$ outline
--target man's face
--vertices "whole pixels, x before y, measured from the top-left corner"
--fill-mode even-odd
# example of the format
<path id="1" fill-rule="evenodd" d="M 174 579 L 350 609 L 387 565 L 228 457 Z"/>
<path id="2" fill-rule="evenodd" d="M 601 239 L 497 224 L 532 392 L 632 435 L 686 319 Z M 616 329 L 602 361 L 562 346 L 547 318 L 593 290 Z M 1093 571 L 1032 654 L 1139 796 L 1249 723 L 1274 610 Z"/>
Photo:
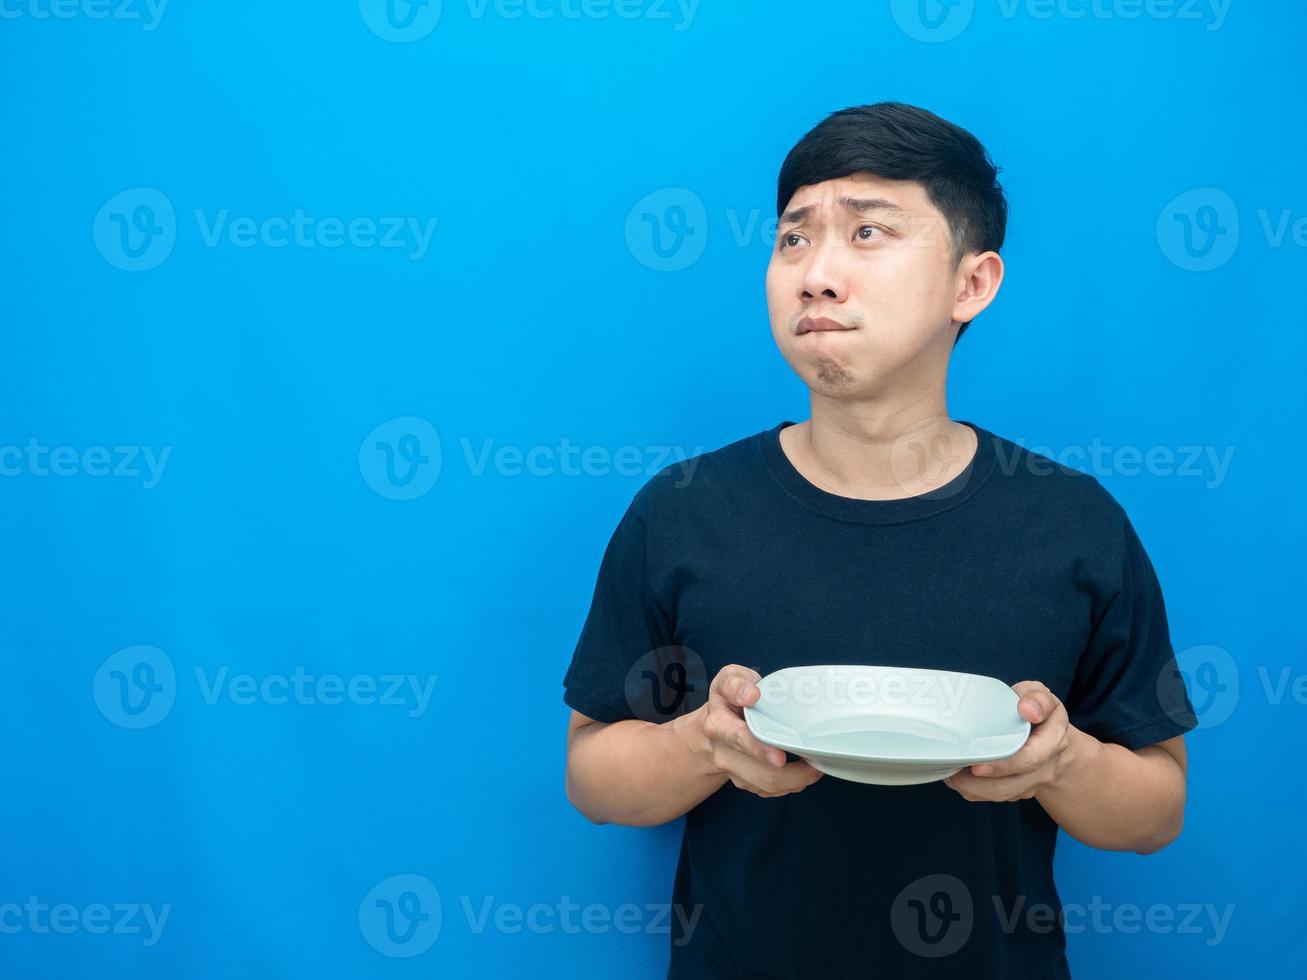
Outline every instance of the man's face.
<path id="1" fill-rule="evenodd" d="M 965 277 L 954 263 L 947 224 L 920 184 L 860 174 L 798 188 L 781 217 L 765 283 L 773 335 L 784 357 L 813 391 L 836 398 L 856 398 L 888 393 L 943 374 L 956 333 L 952 318 Z M 826 319 L 847 329 L 822 330 Z"/>

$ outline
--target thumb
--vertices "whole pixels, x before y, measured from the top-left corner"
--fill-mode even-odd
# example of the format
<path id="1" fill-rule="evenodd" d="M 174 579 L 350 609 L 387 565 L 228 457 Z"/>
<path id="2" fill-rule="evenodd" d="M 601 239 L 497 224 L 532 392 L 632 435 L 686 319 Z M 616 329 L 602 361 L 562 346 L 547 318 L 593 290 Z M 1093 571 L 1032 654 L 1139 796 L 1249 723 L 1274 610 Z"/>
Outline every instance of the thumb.
<path id="1" fill-rule="evenodd" d="M 710 687 L 710 694 L 715 693 L 729 704 L 735 707 L 751 706 L 760 698 L 761 692 L 756 683 L 761 676 L 758 672 L 749 668 L 733 664 L 723 668 L 714 679 Z"/>
<path id="2" fill-rule="evenodd" d="M 1033 724 L 1038 724 L 1044 720 L 1044 710 L 1040 701 L 1032 697 L 1026 696 L 1019 699 L 1018 712 L 1024 719 Z"/>

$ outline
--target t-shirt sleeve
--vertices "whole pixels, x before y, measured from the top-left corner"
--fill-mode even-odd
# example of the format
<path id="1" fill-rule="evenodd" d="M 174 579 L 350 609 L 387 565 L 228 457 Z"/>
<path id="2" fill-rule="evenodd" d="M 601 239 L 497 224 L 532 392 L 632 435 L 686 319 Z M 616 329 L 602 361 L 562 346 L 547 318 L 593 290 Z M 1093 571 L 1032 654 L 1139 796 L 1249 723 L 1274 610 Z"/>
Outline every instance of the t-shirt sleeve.
<path id="1" fill-rule="evenodd" d="M 563 681 L 565 703 L 584 715 L 604 723 L 639 717 L 648 720 L 660 720 L 642 709 L 639 674 L 668 669 L 667 658 L 678 659 L 679 653 L 673 645 L 671 620 L 651 593 L 648 572 L 648 515 L 644 493 L 637 494 L 613 533 L 602 559 L 588 614 Z"/>
<path id="2" fill-rule="evenodd" d="M 1067 706 L 1070 723 L 1102 741 L 1136 749 L 1179 735 L 1197 726 L 1197 720 L 1172 648 L 1162 592 L 1154 569 L 1131 523 L 1124 515 L 1118 577 L 1113 582 L 1088 644 L 1079 661 Z"/>

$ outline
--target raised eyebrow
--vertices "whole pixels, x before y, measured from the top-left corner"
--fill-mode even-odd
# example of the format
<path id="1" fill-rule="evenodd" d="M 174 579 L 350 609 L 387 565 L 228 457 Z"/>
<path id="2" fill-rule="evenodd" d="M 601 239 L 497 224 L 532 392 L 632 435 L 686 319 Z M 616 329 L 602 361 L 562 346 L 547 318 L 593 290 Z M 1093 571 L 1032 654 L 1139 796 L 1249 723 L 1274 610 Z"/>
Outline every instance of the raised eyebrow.
<path id="1" fill-rule="evenodd" d="M 906 217 L 908 212 L 893 201 L 883 198 L 856 198 L 845 195 L 838 198 L 838 203 L 847 210 L 860 215 L 879 212 L 898 217 Z M 801 223 L 813 215 L 816 210 L 814 204 L 786 211 L 778 222 L 778 227 Z"/>

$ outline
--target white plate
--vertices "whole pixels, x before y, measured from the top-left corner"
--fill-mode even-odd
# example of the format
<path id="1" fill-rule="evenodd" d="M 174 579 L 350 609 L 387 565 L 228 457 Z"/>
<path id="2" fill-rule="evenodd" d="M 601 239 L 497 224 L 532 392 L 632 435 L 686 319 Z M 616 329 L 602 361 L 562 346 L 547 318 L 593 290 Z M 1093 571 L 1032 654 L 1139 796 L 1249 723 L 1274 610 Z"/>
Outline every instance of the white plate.
<path id="1" fill-rule="evenodd" d="M 1025 743 L 1032 726 L 1017 713 L 1018 696 L 1009 685 L 994 677 L 952 671 L 893 666 L 825 665 L 784 668 L 759 679 L 762 696 L 756 705 L 744 709 L 746 724 L 758 740 L 798 755 L 821 772 L 851 781 L 884 785 L 910 785 L 943 779 L 969 765 L 1003 759 L 1015 754 Z"/>

